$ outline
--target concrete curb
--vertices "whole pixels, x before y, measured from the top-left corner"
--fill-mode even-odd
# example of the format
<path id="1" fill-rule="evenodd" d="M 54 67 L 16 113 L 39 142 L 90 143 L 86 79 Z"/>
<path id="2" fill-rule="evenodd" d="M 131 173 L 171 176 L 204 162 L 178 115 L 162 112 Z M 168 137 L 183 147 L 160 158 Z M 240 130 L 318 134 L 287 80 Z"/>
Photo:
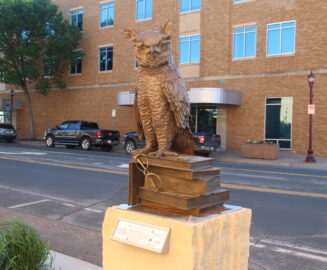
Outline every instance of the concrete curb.
<path id="1" fill-rule="evenodd" d="M 55 257 L 54 258 L 53 266 L 55 270 L 71 270 L 75 269 L 82 270 L 103 270 L 103 268 L 96 265 L 91 264 L 85 261 L 77 259 L 78 258 L 71 257 L 58 252 L 52 251 L 51 250 L 51 255 Z"/>

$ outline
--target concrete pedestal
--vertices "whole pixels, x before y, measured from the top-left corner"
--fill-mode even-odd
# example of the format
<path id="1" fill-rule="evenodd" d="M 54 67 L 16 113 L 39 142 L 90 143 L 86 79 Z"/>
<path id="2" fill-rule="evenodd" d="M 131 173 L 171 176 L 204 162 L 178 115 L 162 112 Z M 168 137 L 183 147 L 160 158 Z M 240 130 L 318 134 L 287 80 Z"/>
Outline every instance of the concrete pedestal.
<path id="1" fill-rule="evenodd" d="M 103 225 L 103 269 L 106 270 L 158 270 L 162 269 L 169 270 L 173 269 L 188 270 L 248 270 L 249 246 L 249 235 L 251 219 L 251 210 L 239 207 L 228 205 L 229 210 L 219 214 L 215 214 L 204 217 L 180 216 L 175 216 L 160 214 L 150 211 L 139 210 L 134 207 L 128 207 L 124 205 L 108 208 Z M 161 254 L 115 241 L 110 239 L 115 229 L 119 219 L 125 219 L 157 226 L 170 228 L 169 243 L 168 241 L 169 248 L 167 253 Z"/>

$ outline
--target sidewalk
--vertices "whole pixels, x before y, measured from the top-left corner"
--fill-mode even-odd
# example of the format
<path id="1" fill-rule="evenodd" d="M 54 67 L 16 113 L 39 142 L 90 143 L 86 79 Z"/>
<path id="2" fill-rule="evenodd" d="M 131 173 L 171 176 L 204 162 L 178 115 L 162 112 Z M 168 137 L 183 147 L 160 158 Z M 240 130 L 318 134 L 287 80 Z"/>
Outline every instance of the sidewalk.
<path id="1" fill-rule="evenodd" d="M 53 251 L 51 253 L 53 257 L 54 255 L 54 260 L 53 264 L 54 270 L 100 270 L 104 269 L 96 265 L 91 264 L 85 261 L 80 260 L 76 258 L 72 257 Z"/>
<path id="2" fill-rule="evenodd" d="M 275 166 L 292 167 L 296 168 L 315 169 L 327 170 L 327 157 L 315 157 L 317 163 L 305 163 L 305 155 L 292 154 L 288 151 L 281 150 L 279 153 L 279 158 L 275 160 L 266 160 L 260 159 L 242 158 L 241 153 L 237 152 L 231 152 L 223 151 L 212 153 L 210 157 L 214 158 L 218 161 L 223 162 L 227 162 L 245 164 Z M 39 141 L 17 140 L 17 144 L 22 144 L 40 146 L 44 146 L 44 142 L 40 140 Z M 123 149 L 122 145 L 113 147 L 112 152 L 126 153 Z"/>
<path id="3" fill-rule="evenodd" d="M 214 157 L 217 161 L 224 162 L 228 162 L 244 164 L 253 164 L 260 165 L 275 166 L 292 167 L 296 168 L 315 169 L 327 170 L 327 158 L 323 157 L 315 157 L 317 163 L 306 163 L 305 160 L 306 156 L 304 155 L 293 154 L 286 151 L 281 150 L 279 153 L 279 158 L 275 160 L 254 159 L 248 158 L 242 158 L 241 153 L 237 152 L 216 152 L 209 157 Z"/>

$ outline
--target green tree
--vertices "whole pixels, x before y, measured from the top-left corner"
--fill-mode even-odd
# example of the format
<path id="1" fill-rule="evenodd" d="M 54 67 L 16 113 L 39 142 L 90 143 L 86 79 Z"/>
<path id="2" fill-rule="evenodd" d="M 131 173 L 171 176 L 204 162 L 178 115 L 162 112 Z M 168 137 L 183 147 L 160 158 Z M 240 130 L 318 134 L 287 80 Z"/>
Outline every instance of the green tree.
<path id="1" fill-rule="evenodd" d="M 68 63 L 74 64 L 81 55 L 80 51 L 74 51 L 79 44 L 81 33 L 76 26 L 70 25 L 63 17 L 57 6 L 50 0 L 0 0 L 0 82 L 19 86 L 23 90 L 28 108 L 29 114 L 30 130 L 31 138 L 35 139 L 34 121 L 30 90 L 34 88 L 37 93 L 47 95 L 49 90 L 54 87 L 62 89 L 66 87 L 63 77 L 64 72 L 68 70 Z"/>

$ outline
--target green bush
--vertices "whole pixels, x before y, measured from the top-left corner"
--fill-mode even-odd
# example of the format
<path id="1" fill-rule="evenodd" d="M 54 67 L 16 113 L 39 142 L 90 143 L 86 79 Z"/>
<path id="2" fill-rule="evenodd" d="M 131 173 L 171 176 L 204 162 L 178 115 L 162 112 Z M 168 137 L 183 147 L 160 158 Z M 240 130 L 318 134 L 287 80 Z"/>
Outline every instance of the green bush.
<path id="1" fill-rule="evenodd" d="M 51 270 L 53 258 L 50 254 L 50 250 L 46 243 L 41 238 L 36 230 L 22 221 L 17 220 L 5 223 L 0 225 L 0 270 Z"/>

